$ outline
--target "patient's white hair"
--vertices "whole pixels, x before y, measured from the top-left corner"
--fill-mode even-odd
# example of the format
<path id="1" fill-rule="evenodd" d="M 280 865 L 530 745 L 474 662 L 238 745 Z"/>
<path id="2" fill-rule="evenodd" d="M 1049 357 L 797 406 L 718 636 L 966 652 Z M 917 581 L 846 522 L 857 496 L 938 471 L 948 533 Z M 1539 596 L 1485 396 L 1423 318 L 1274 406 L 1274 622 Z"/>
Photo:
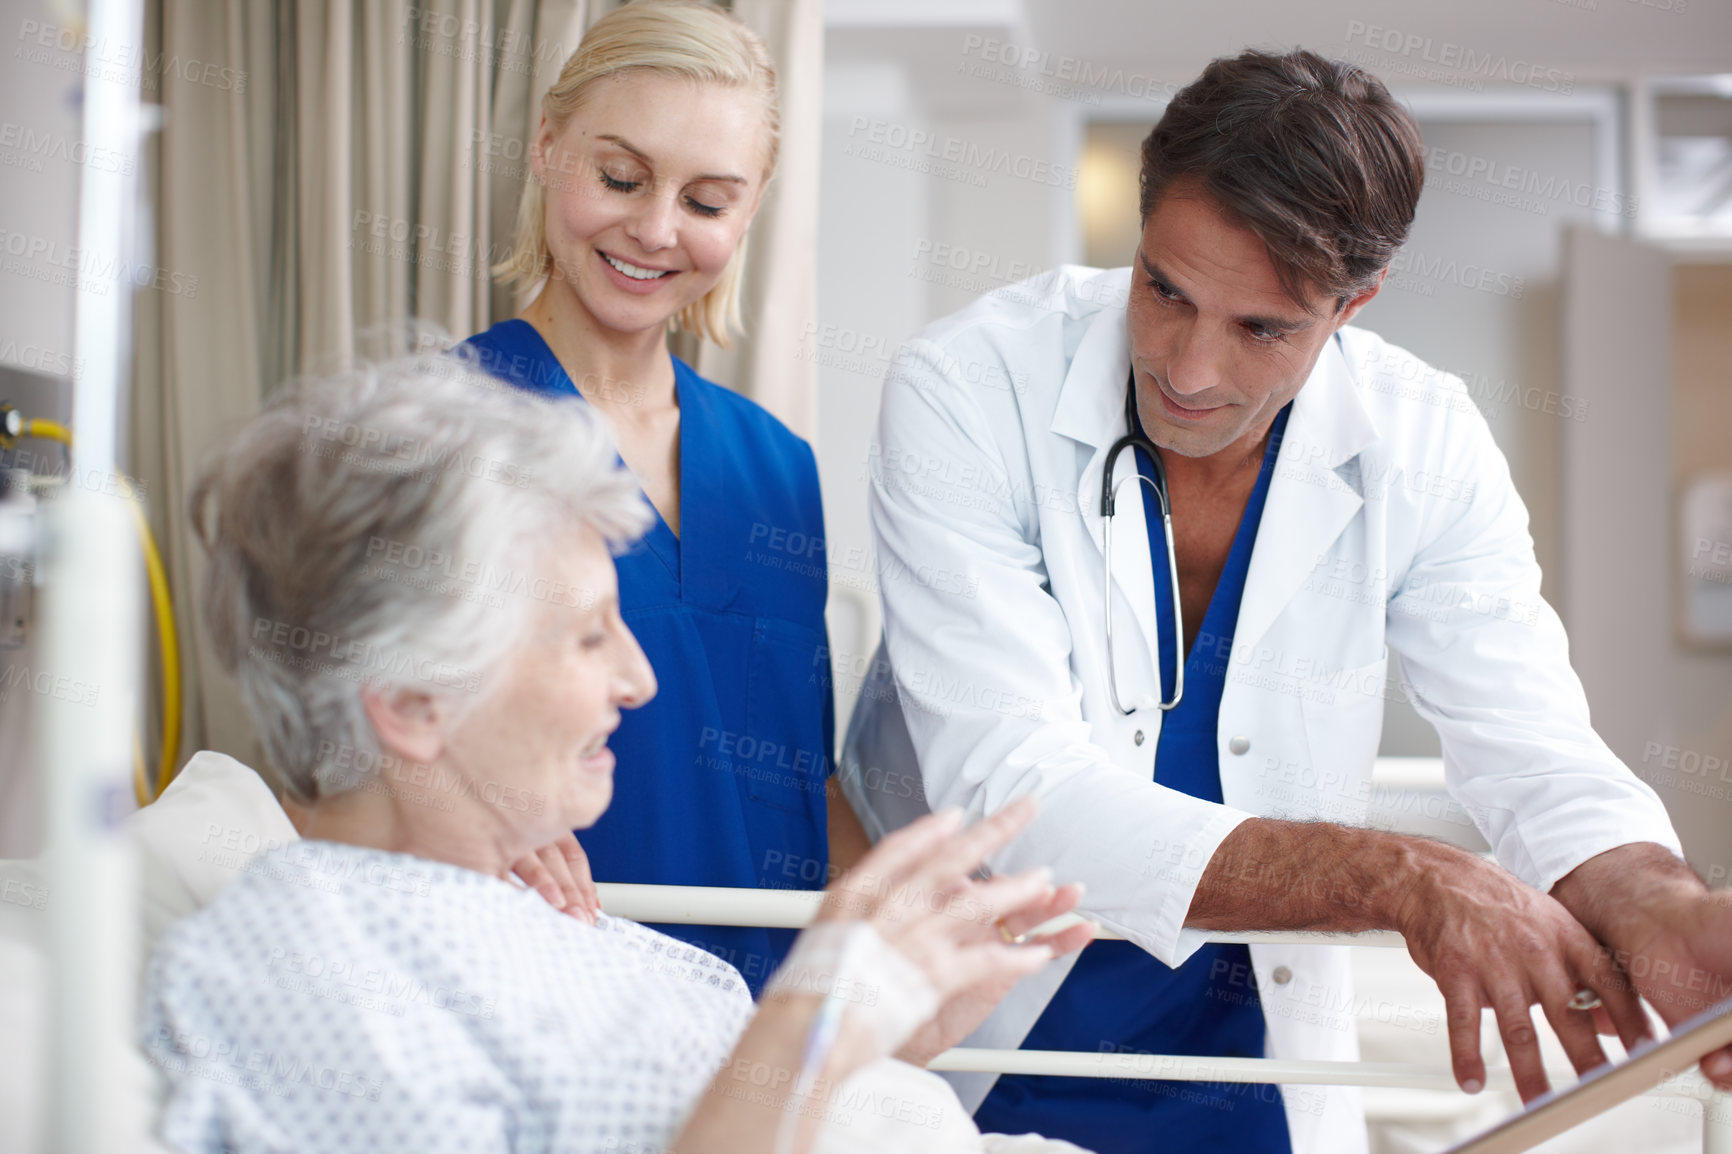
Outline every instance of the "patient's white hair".
<path id="1" fill-rule="evenodd" d="M 485 690 L 488 670 L 520 640 L 529 609 L 538 599 L 578 605 L 586 594 L 550 585 L 537 573 L 545 548 L 561 547 L 587 525 L 617 550 L 641 535 L 653 518 L 632 476 L 619 466 L 606 426 L 580 400 L 556 401 L 519 393 L 480 373 L 466 349 L 366 364 L 341 373 L 290 382 L 202 471 L 189 499 L 195 530 L 211 556 L 201 606 L 218 658 L 236 679 L 270 759 L 292 796 L 308 802 L 366 784 L 380 762 L 378 741 L 360 703 L 362 684 L 451 695 L 462 710 Z"/>

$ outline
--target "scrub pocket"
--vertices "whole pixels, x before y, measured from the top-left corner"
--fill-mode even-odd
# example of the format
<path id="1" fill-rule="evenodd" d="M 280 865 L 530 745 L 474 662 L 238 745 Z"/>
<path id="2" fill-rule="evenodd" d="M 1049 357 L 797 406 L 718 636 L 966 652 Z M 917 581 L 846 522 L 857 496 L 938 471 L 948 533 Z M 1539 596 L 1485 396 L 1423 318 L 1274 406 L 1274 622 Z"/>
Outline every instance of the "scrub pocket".
<path id="1" fill-rule="evenodd" d="M 826 819 L 825 786 L 832 752 L 824 747 L 824 702 L 831 692 L 829 648 L 823 632 L 777 618 L 758 617 L 755 624 L 749 664 L 748 732 L 734 750 L 735 771 L 745 778 L 748 798 L 806 818 L 815 828 L 824 829 Z"/>

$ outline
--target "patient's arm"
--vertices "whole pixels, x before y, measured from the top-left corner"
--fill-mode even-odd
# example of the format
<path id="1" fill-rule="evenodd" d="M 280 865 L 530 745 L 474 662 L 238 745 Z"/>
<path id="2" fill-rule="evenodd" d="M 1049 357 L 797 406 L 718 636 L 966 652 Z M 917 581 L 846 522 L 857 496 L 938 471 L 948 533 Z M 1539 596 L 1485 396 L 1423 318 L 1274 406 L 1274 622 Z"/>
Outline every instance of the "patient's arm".
<path id="1" fill-rule="evenodd" d="M 789 1095 L 801 1070 L 808 1036 L 824 998 L 814 994 L 766 997 L 730 1056 L 706 1090 L 697 1107 L 670 1148 L 678 1154 L 771 1154 L 786 1111 L 799 1107 Z M 836 1040 L 821 1067 L 817 1089 L 821 1095 L 877 1056 L 869 1030 L 856 1015 L 845 1014 Z M 808 1151 L 823 1108 L 814 1105 L 798 1121 L 793 1151 Z"/>
<path id="2" fill-rule="evenodd" d="M 910 964 L 924 977 L 926 1006 L 944 1006 L 966 992 L 1009 986 L 1039 969 L 1055 955 L 1049 944 L 1008 945 L 998 930 L 1001 917 L 1015 926 L 1036 924 L 1058 898 L 1044 869 L 982 881 L 970 876 L 986 857 L 1008 842 L 1033 817 L 1034 804 L 1025 800 L 962 832 L 956 810 L 929 816 L 885 838 L 830 888 L 816 923 L 864 923 L 896 953 L 898 969 Z M 810 992 L 768 994 L 727 1062 L 712 1081 L 672 1147 L 682 1154 L 772 1154 L 783 1119 L 793 1110 L 797 1123 L 792 1151 L 809 1150 L 830 1089 L 862 1066 L 906 1044 L 908 1035 L 887 1039 L 883 1022 L 903 1007 L 885 968 L 883 998 L 855 996 L 846 1000 L 839 1031 L 818 1069 L 819 1079 L 806 1100 L 792 1100 L 825 998 Z M 866 971 L 853 992 L 871 994 L 872 971 Z M 790 966 L 802 952 L 797 943 Z"/>

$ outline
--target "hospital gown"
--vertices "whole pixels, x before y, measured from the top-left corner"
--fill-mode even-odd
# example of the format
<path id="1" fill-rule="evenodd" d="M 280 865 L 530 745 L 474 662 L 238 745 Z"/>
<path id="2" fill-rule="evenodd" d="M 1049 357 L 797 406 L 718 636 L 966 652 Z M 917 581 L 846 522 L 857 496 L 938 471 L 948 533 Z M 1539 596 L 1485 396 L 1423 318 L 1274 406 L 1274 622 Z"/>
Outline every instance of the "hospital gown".
<path id="1" fill-rule="evenodd" d="M 735 968 L 704 951 L 628 921 L 603 915 L 594 928 L 553 909 L 533 891 L 453 865 L 338 843 L 307 840 L 264 855 L 206 909 L 169 929 L 150 962 L 142 1040 L 173 1086 L 159 1133 L 174 1151 L 311 1152 L 609 1152 L 662 1151 L 734 1045 L 754 1006 Z"/>

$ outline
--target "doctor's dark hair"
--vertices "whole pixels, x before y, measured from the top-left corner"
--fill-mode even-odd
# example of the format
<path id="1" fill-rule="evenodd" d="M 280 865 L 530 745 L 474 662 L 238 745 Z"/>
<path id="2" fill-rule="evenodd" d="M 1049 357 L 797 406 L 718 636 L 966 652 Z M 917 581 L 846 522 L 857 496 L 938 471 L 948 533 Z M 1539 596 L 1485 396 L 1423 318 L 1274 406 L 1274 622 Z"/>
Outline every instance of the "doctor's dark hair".
<path id="1" fill-rule="evenodd" d="M 1233 58 L 1218 58 L 1176 96 L 1142 145 L 1140 211 L 1144 221 L 1176 182 L 1196 182 L 1223 212 L 1263 240 L 1283 287 L 1296 302 L 1304 303 L 1311 285 L 1336 299 L 1338 306 L 1372 285 L 1406 239 L 1425 180 L 1424 151 L 1418 127 L 1378 79 L 1359 68 L 1300 49 L 1280 55 L 1251 49 Z"/>
<path id="2" fill-rule="evenodd" d="M 192 526 L 208 554 L 200 607 L 214 653 L 234 679 L 269 760 L 290 795 L 305 803 L 369 785 L 386 759 L 362 703 L 362 689 L 419 691 L 454 703 L 457 718 L 494 688 L 493 672 L 523 638 L 533 601 L 588 609 L 598 594 L 553 583 L 550 568 L 587 528 L 618 549 L 641 534 L 654 519 L 630 474 L 620 467 L 609 431 L 581 405 L 523 394 L 481 373 L 477 357 L 462 349 L 360 364 L 345 371 L 289 382 L 204 466 L 189 498 Z"/>

